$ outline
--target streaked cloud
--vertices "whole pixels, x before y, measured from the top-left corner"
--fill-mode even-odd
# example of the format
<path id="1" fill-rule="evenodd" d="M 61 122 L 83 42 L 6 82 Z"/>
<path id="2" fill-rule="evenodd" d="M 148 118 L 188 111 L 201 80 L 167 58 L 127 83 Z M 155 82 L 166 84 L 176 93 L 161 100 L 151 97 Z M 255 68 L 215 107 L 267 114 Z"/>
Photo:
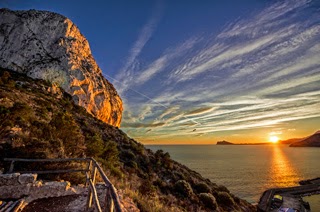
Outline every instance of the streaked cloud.
<path id="1" fill-rule="evenodd" d="M 158 123 L 154 124 L 144 123 L 124 123 L 122 127 L 127 128 L 152 128 L 162 126 L 166 123 Z"/>
<path id="2" fill-rule="evenodd" d="M 124 116 L 122 126 L 124 130 L 130 130 L 130 135 L 136 138 L 144 139 L 168 139 L 180 136 L 210 137 L 217 132 L 264 128 L 272 128 L 269 132 L 286 132 L 293 130 L 290 126 L 286 129 L 281 125 L 297 120 L 320 117 L 320 62 L 318 58 L 320 54 L 320 12 L 314 7 L 315 1 L 303 0 L 291 0 L 272 3 L 262 11 L 256 12 L 247 18 L 238 20 L 228 25 L 224 30 L 217 34 L 197 36 L 165 49 L 159 56 L 131 72 L 129 77 L 124 86 L 128 90 L 122 97 L 130 106 Z M 141 92 L 144 96 L 128 91 L 131 89 Z M 147 131 L 147 138 L 142 136 Z M 282 130 L 274 131 L 273 127 Z"/>
<path id="3" fill-rule="evenodd" d="M 209 107 L 206 107 L 202 108 L 196 109 L 186 113 L 185 115 L 187 116 L 191 116 L 203 114 L 210 112 L 216 108 Z"/>
<path id="4" fill-rule="evenodd" d="M 137 58 L 140 54 L 143 49 L 152 36 L 161 17 L 162 9 L 162 3 L 161 1 L 157 1 L 156 5 L 151 17 L 143 27 L 139 35 L 132 48 L 130 49 L 128 58 L 127 58 L 125 63 L 121 69 L 120 69 L 117 77 L 116 78 L 120 80 L 124 85 L 132 80 L 132 70 L 136 68 L 137 62 Z M 123 91 L 123 89 L 119 89 L 119 93 Z M 122 86 L 119 87 L 122 88 Z"/>

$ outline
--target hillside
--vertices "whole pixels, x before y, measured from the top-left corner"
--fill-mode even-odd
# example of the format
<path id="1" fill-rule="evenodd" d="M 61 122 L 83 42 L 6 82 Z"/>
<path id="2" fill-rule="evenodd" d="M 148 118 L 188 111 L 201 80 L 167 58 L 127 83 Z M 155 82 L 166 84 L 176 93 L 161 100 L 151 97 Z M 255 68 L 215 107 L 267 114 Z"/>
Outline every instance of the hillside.
<path id="1" fill-rule="evenodd" d="M 291 144 L 290 147 L 320 147 L 320 131 L 317 131 L 317 132 L 310 136 L 304 139 L 302 139 L 302 140 Z"/>
<path id="2" fill-rule="evenodd" d="M 61 88 L 51 84 L 47 81 L 33 79 L 21 74 L 12 71 L 0 69 L 0 158 L 9 157 L 40 158 L 95 157 L 101 163 L 113 183 L 126 195 L 133 199 L 141 211 L 255 211 L 254 207 L 245 201 L 240 199 L 232 194 L 223 186 L 219 186 L 183 165 L 171 159 L 169 154 L 162 151 L 153 152 L 128 136 L 116 127 L 107 124 L 91 115 L 83 108 L 73 103 L 72 97 Z M 82 176 L 75 175 L 68 179 L 75 183 L 81 183 Z M 5 169 L 7 164 L 0 162 L 0 167 Z"/>

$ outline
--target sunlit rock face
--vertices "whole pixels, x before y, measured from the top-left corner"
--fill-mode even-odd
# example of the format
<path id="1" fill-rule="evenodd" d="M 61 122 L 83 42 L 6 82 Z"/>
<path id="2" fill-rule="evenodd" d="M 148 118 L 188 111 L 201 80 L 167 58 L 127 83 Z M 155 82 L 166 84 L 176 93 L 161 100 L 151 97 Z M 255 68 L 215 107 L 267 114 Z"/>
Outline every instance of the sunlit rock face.
<path id="1" fill-rule="evenodd" d="M 79 30 L 70 20 L 63 16 L 52 12 L 30 10 L 28 11 L 13 11 L 6 9 L 0 9 L 0 67 L 9 69 L 26 74 L 31 77 L 45 79 L 59 85 L 72 95 L 75 102 L 86 109 L 90 113 L 105 122 L 112 125 L 116 126 L 120 125 L 123 108 L 121 99 L 112 84 L 107 81 L 102 75 L 102 72 L 96 63 L 90 51 L 89 43 Z"/>

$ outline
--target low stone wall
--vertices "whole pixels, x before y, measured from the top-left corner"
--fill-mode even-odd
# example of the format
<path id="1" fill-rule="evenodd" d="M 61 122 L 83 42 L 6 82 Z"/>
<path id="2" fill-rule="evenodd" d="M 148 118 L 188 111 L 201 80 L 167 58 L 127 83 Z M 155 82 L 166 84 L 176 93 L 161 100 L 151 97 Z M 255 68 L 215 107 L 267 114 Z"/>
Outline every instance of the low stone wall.
<path id="1" fill-rule="evenodd" d="M 26 174 L 14 173 L 12 174 L 0 174 L 0 199 L 17 199 L 24 198 L 26 202 L 30 202 L 36 199 L 51 197 L 57 197 L 70 195 L 83 193 L 86 189 L 82 186 L 71 187 L 69 182 L 63 181 L 59 182 L 55 181 L 47 182 L 37 181 L 37 174 Z"/>

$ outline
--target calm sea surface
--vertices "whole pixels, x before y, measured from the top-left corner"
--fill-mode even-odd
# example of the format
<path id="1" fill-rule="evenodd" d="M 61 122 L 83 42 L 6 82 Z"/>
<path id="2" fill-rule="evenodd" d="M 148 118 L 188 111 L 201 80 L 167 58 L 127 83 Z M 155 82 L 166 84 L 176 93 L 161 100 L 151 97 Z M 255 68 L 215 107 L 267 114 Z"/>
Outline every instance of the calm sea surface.
<path id="1" fill-rule="evenodd" d="M 320 148 L 294 148 L 283 145 L 267 145 L 257 146 L 253 145 L 231 146 L 209 145 L 202 145 L 196 146 L 192 145 L 149 145 L 148 148 L 154 151 L 161 149 L 169 153 L 173 159 L 181 163 L 198 172 L 203 176 L 220 185 L 224 185 L 234 194 L 252 203 L 258 202 L 261 195 L 266 189 L 277 187 L 285 187 L 298 185 L 298 181 L 305 179 L 320 177 Z"/>

